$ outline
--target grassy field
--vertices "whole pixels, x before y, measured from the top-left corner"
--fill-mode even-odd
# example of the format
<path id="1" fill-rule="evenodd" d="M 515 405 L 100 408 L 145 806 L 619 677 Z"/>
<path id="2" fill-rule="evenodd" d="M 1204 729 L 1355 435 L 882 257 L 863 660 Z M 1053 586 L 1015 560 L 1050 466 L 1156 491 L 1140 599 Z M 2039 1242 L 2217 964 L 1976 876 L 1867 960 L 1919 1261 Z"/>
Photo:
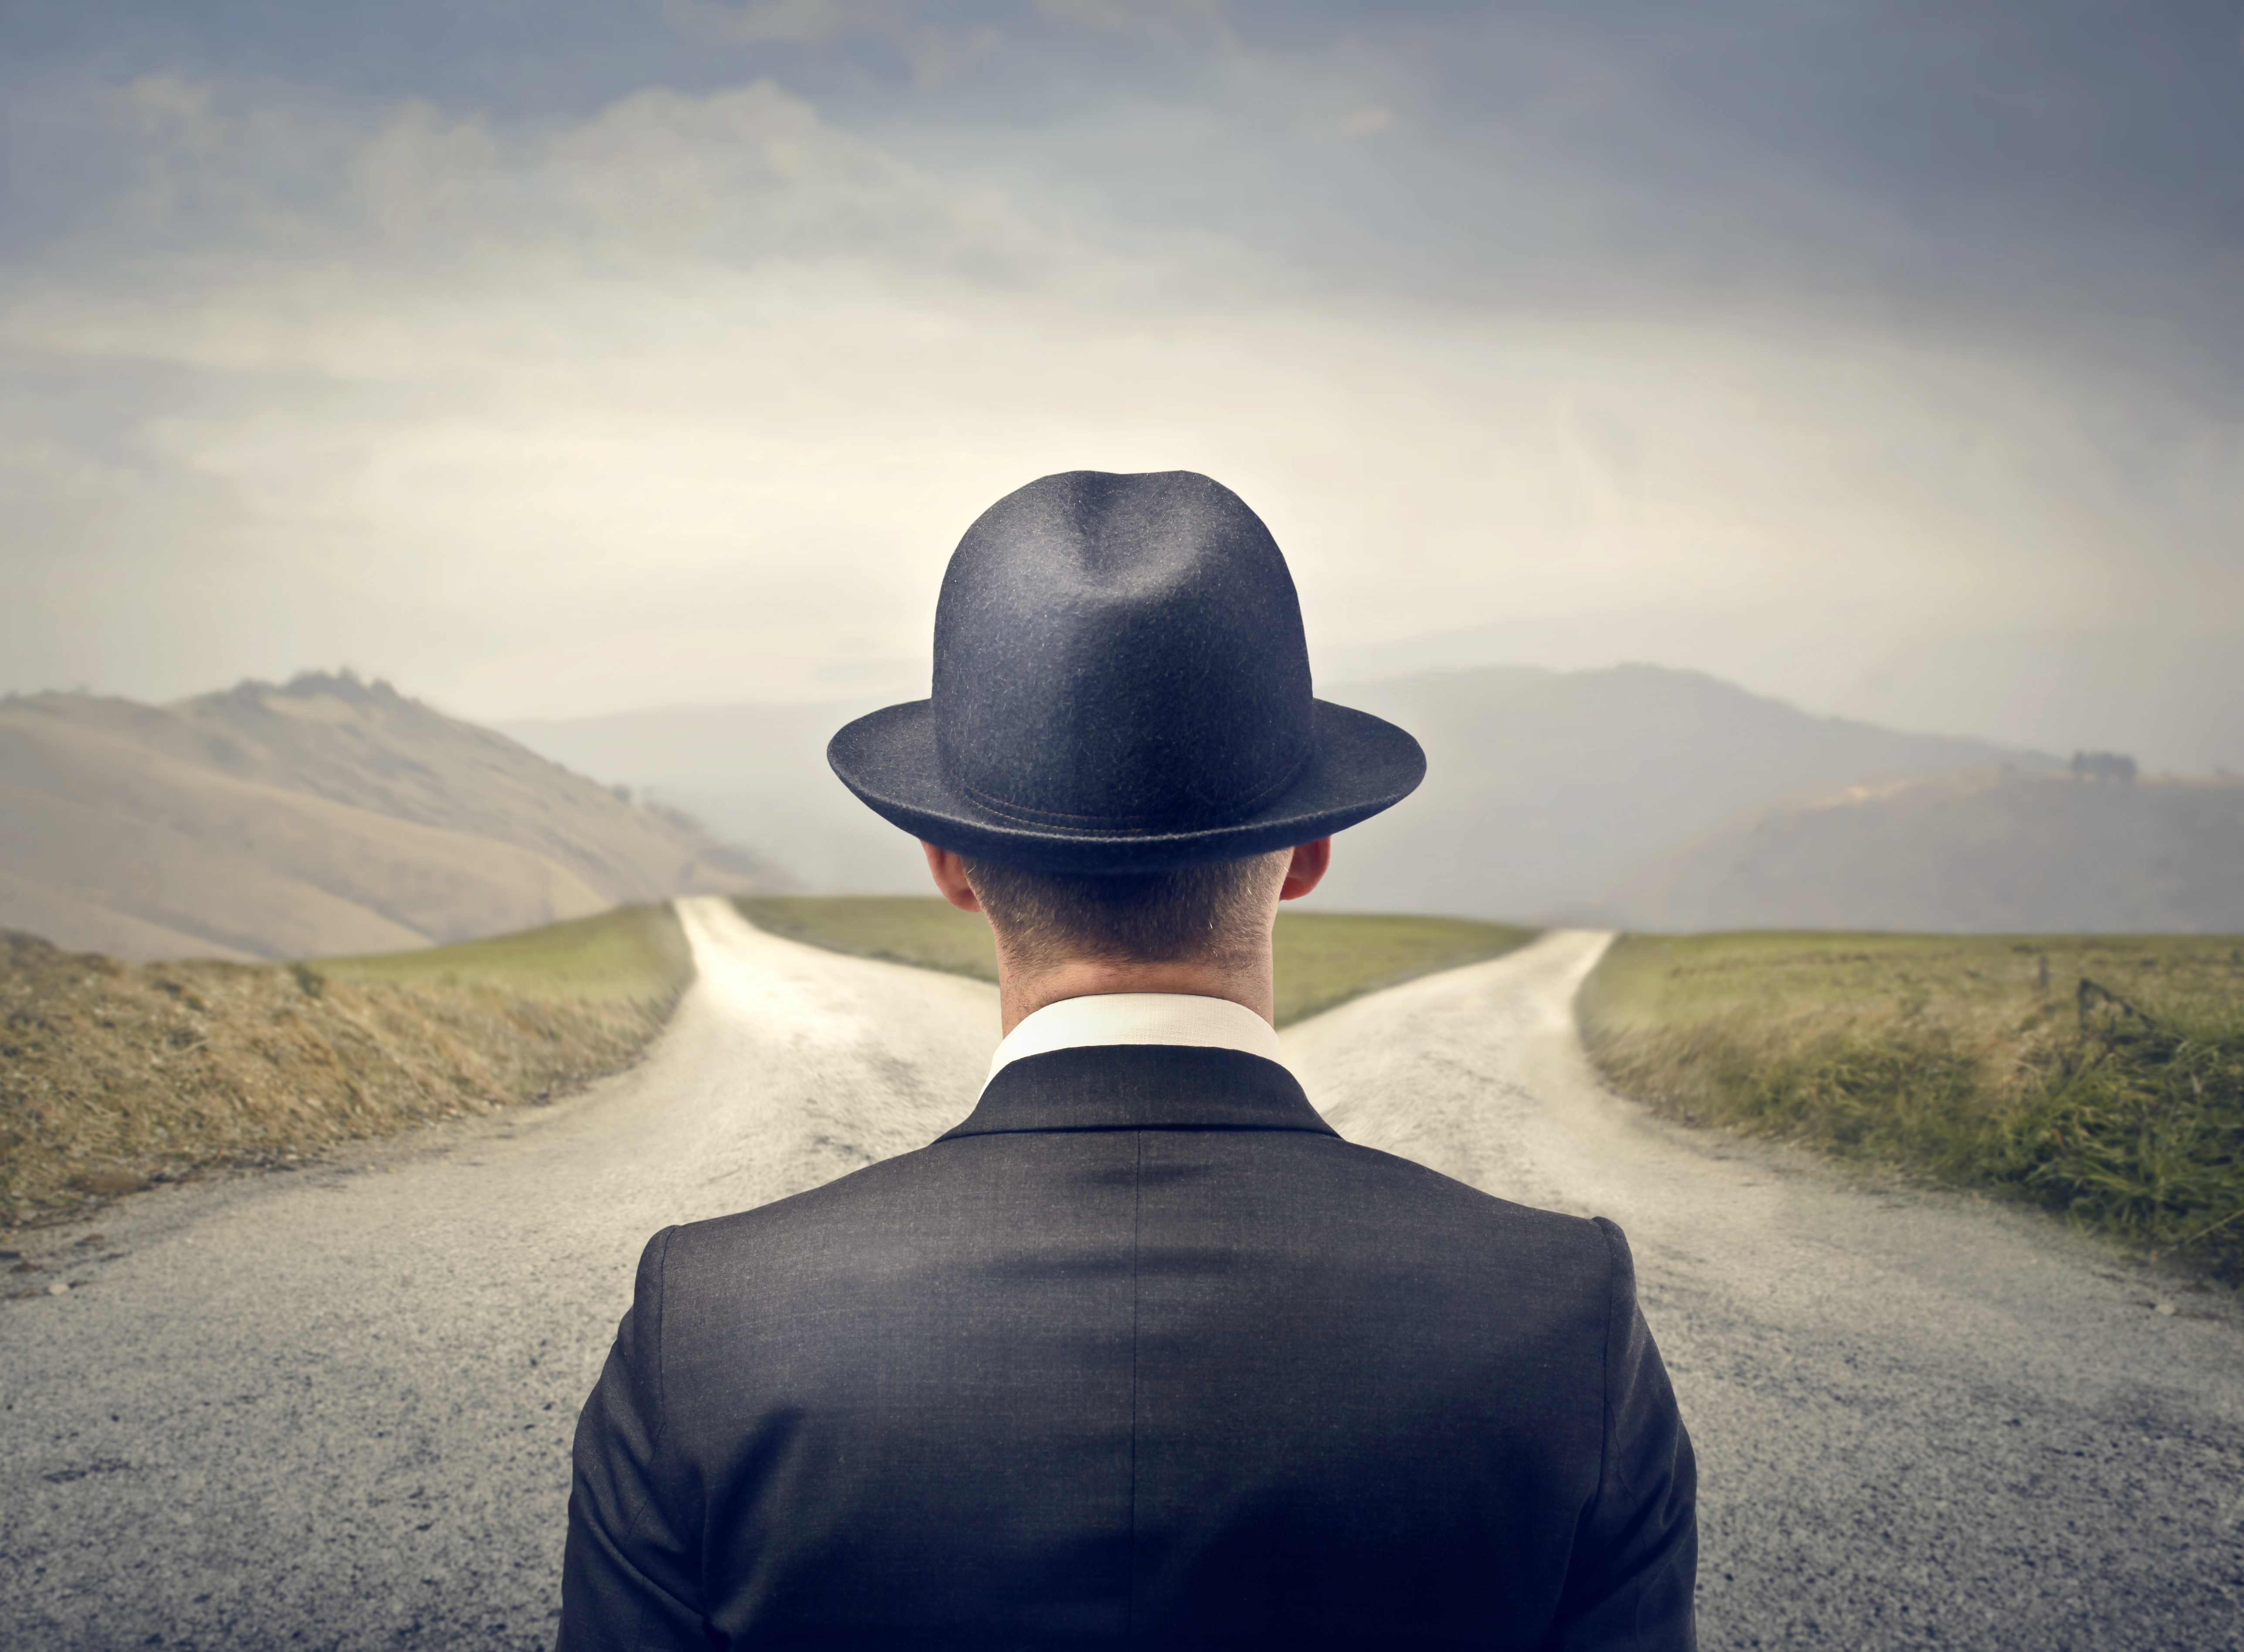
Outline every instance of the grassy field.
<path id="1" fill-rule="evenodd" d="M 322 959 L 294 968 L 313 970 L 328 979 L 451 988 L 461 986 L 488 988 L 548 1002 L 668 1005 L 693 977 L 692 950 L 668 906 L 641 906 L 472 942 L 392 953 Z"/>
<path id="2" fill-rule="evenodd" d="M 1500 955 L 1534 938 L 1534 931 L 1460 919 L 1287 912 L 1278 917 L 1274 941 L 1277 1025 L 1283 1026 L 1360 994 L 1430 972 Z M 996 980 L 996 954 L 987 925 L 978 915 L 960 911 L 937 897 L 739 897 L 734 904 L 748 919 L 770 931 L 831 950 Z"/>
<path id="3" fill-rule="evenodd" d="M 1360 995 L 1423 975 L 1493 958 L 1527 944 L 1538 931 L 1457 918 L 1308 912 L 1285 910 L 1278 917 L 1274 938 L 1277 1026 L 1285 1026 Z"/>
<path id="4" fill-rule="evenodd" d="M 633 908 L 491 940 L 396 954 L 260 966 L 201 961 L 141 965 L 64 951 L 32 937 L 0 931 L 0 1229 L 71 1216 L 102 1199 L 224 1165 L 289 1166 L 343 1140 L 383 1134 L 429 1120 L 534 1100 L 628 1064 L 660 1027 L 691 974 L 690 951 L 668 908 Z"/>
<path id="5" fill-rule="evenodd" d="M 1950 1184 L 2004 1191 L 2069 1214 L 2092 1229 L 2210 1264 L 2234 1281 L 2244 1259 L 2244 943 L 2224 938 L 2006 938 L 1767 932 L 1620 938 L 1585 987 L 1578 1004 L 1588 1046 L 1610 1083 L 1677 1116 L 1791 1137 L 1838 1153 L 1910 1168 Z"/>
<path id="6" fill-rule="evenodd" d="M 987 924 L 979 915 L 959 911 L 937 897 L 738 897 L 733 904 L 745 917 L 767 931 L 838 952 L 948 972 L 991 982 L 997 979 L 994 947 Z"/>

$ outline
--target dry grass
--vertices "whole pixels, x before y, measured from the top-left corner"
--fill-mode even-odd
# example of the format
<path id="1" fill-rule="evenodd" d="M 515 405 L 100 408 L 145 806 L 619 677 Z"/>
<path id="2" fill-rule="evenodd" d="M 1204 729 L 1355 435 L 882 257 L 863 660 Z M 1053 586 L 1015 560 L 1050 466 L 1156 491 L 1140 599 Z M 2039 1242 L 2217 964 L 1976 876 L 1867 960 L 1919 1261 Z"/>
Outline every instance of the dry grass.
<path id="1" fill-rule="evenodd" d="M 667 908 L 637 908 L 488 942 L 376 958 L 280 966 L 194 962 L 139 965 L 63 951 L 36 938 L 0 931 L 0 1228 L 67 1218 L 101 1199 L 220 1165 L 288 1163 L 345 1140 L 385 1134 L 424 1121 L 532 1100 L 628 1064 L 659 1028 L 691 973 L 690 953 Z"/>
<path id="2" fill-rule="evenodd" d="M 1430 972 L 1497 956 L 1533 938 L 1532 930 L 1459 919 L 1369 915 L 1286 912 L 1280 913 L 1274 938 L 1277 1026 L 1286 1026 L 1358 995 Z M 839 951 L 997 980 L 996 956 L 987 924 L 977 915 L 958 911 L 937 897 L 741 897 L 734 904 L 749 920 L 774 933 Z"/>
<path id="3" fill-rule="evenodd" d="M 1838 1153 L 1911 1168 L 1952 1184 L 2006 1190 L 2066 1212 L 2090 1228 L 2237 1272 L 2244 1232 L 2244 947 L 2228 938 L 1995 938 L 1761 932 L 1672 938 L 1623 937 L 1584 988 L 1579 1008 L 1592 1053 L 1612 1083 L 1680 1117 L 1790 1136 Z"/>

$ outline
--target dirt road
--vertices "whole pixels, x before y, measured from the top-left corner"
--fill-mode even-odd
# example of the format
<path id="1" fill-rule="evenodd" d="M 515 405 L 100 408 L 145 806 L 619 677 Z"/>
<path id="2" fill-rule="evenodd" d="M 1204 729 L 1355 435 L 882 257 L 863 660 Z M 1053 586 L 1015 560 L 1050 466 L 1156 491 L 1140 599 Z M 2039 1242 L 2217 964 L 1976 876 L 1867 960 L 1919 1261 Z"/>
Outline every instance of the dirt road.
<path id="1" fill-rule="evenodd" d="M 154 1191 L 102 1213 L 103 1243 L 80 1250 L 69 1232 L 45 1279 L 86 1281 L 62 1297 L 0 1303 L 0 1644 L 55 1652 L 151 1646 L 221 1651 L 426 1647 L 460 1652 L 550 1647 L 557 1601 L 570 1433 L 625 1305 L 639 1249 L 657 1228 L 767 1202 L 929 1140 L 970 1111 L 997 1032 L 994 990 L 961 978 L 843 958 L 766 937 L 712 900 L 682 905 L 700 976 L 647 1061 L 565 1102 L 441 1127 L 302 1173 Z"/>
<path id="2" fill-rule="evenodd" d="M 1803 1156 L 1665 1125 L 1596 1086 L 1576 1039 L 1569 1005 L 1604 944 L 1599 937 L 1558 933 L 1515 955 L 1347 1005 L 1288 1033 L 1288 1058 L 1327 1117 L 1347 1138 L 1402 1153 L 1507 1198 L 1618 1220 L 1631 1237 L 1646 1306 L 1699 1451 L 1702 1478 L 1701 1640 L 1708 1649 L 1947 1647 L 2002 1652 L 2207 1652 L 2244 1644 L 2244 1328 L 2206 1296 L 2179 1291 L 2030 1215 L 1971 1200 L 1844 1181 Z"/>
<path id="3" fill-rule="evenodd" d="M 538 1648 L 551 1636 L 570 1429 L 623 1309 L 639 1245 L 657 1228 L 767 1201 L 932 1138 L 969 1109 L 996 1032 L 995 994 L 973 982 L 820 953 L 754 932 L 717 902 L 686 906 L 702 978 L 646 1063 L 569 1101 L 443 1127 L 298 1173 L 159 1190 L 103 1212 L 98 1243 L 80 1228 L 41 1236 L 33 1279 L 75 1288 L 0 1306 L 0 1644 L 10 1649 Z M 1587 1080 L 1565 1010 L 1598 941 L 1560 935 L 1516 956 L 1358 1001 L 1288 1033 L 1288 1057 L 1343 1134 L 1408 1154 L 1510 1197 L 1614 1215 L 1627 1228 L 1706 1473 L 1703 1642 L 1727 1647 L 2244 1648 L 2244 1336 L 2185 1296 L 2162 1316 L 2144 1278 L 2030 1222 L 1963 1202 L 1850 1188 L 1790 1158 L 1662 1128 Z"/>

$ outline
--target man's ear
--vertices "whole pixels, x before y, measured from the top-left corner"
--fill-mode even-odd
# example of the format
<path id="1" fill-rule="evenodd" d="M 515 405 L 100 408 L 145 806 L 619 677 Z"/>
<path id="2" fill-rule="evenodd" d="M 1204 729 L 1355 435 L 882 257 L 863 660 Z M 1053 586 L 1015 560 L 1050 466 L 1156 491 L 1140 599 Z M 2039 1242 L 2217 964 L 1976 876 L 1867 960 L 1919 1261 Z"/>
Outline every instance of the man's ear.
<path id="1" fill-rule="evenodd" d="M 1292 857 L 1280 892 L 1281 900 L 1296 899 L 1307 895 L 1316 887 L 1328 868 L 1331 851 L 1331 838 L 1328 836 L 1296 846 L 1292 851 Z"/>
<path id="2" fill-rule="evenodd" d="M 936 887 L 949 903 L 963 911 L 978 912 L 982 911 L 981 904 L 966 877 L 963 857 L 955 853 L 923 840 L 922 846 Z"/>

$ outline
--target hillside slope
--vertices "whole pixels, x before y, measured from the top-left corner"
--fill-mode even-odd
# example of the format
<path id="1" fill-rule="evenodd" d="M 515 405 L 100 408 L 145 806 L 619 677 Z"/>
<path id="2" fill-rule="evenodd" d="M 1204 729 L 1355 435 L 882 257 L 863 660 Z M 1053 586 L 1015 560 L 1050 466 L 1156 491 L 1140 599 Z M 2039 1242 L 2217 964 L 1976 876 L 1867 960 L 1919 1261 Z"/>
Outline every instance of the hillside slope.
<path id="1" fill-rule="evenodd" d="M 1418 735 L 1430 755 L 1429 779 L 1412 799 L 1346 835 L 1316 904 L 1327 910 L 1421 912 L 1535 922 L 1578 914 L 1632 867 L 1677 849 L 1740 811 L 1804 790 L 2002 764 L 2054 766 L 2054 760 L 1971 741 L 1909 735 L 1807 714 L 1696 673 L 1636 666 L 1565 674 L 1519 667 L 1444 671 L 1369 683 L 1319 686 L 1326 696 L 1391 719 Z M 524 744 L 599 778 L 651 788 L 726 833 L 754 843 L 810 890 L 866 893 L 924 893 L 927 877 L 916 846 L 857 802 L 829 773 L 822 755 L 830 734 L 872 704 L 842 703 L 691 708 L 505 726 Z"/>
<path id="2" fill-rule="evenodd" d="M 1428 779 L 1413 798 L 1347 834 L 1319 901 L 1353 909 L 1455 913 L 1532 922 L 1570 921 L 1632 869 L 1676 850 L 1740 812 L 1795 793 L 2003 765 L 2056 768 L 2056 760 L 1973 741 L 1913 735 L 1807 713 L 1700 674 L 1639 665 L 1558 674 L 1498 669 L 1443 672 L 1334 689 L 1330 697 L 1396 721 L 1417 735 L 1429 755 Z"/>
<path id="3" fill-rule="evenodd" d="M 0 703 L 0 925 L 41 935 L 64 947 L 136 958 L 198 956 L 252 959 L 391 950 L 498 933 L 687 891 L 747 892 L 772 884 L 749 856 L 718 847 L 689 823 L 631 803 L 496 735 L 347 675 L 305 675 L 283 687 L 255 683 L 160 708 L 83 694 L 44 694 Z"/>
<path id="4" fill-rule="evenodd" d="M 671 708 L 579 719 L 526 721 L 500 724 L 501 730 L 526 747 L 599 780 L 628 784 L 686 810 L 721 838 L 754 844 L 757 852 L 804 890 L 819 893 L 924 894 L 931 888 L 917 843 L 862 806 L 836 779 L 824 759 L 828 741 L 843 724 L 877 708 L 881 701 L 840 701 Z"/>
<path id="5" fill-rule="evenodd" d="M 1762 928 L 1868 929 L 1938 932 L 2244 933 L 2244 781 L 2084 782 L 2045 774 L 1983 772 L 1858 788 L 1758 810 L 1618 881 L 1601 906 L 1605 921 L 1642 931 L 1673 932 Z"/>

